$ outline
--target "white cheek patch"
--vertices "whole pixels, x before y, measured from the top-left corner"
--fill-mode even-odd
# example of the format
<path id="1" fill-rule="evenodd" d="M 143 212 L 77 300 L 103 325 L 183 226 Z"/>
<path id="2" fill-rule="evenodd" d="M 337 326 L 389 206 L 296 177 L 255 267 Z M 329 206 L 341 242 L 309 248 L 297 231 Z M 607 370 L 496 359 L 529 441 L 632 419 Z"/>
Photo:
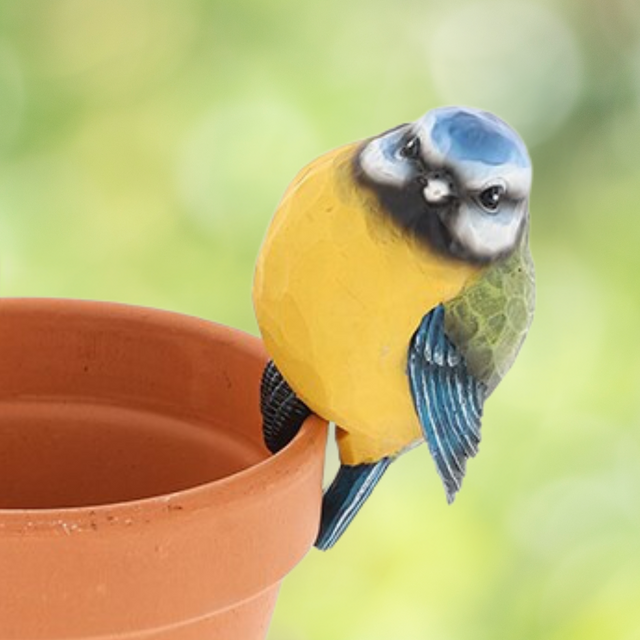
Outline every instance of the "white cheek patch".
<path id="1" fill-rule="evenodd" d="M 361 151 L 359 158 L 360 166 L 367 177 L 377 183 L 398 187 L 406 185 L 414 175 L 414 170 L 409 162 L 395 155 L 400 140 L 404 134 L 404 128 L 389 133 L 382 137 L 376 138 L 368 142 Z"/>
<path id="2" fill-rule="evenodd" d="M 480 258 L 489 259 L 510 251 L 514 249 L 519 237 L 526 213 L 526 205 L 523 204 L 515 208 L 506 206 L 503 210 L 492 215 L 484 212 L 479 206 L 470 203 L 462 205 L 449 229 L 453 237 L 472 254 Z"/>

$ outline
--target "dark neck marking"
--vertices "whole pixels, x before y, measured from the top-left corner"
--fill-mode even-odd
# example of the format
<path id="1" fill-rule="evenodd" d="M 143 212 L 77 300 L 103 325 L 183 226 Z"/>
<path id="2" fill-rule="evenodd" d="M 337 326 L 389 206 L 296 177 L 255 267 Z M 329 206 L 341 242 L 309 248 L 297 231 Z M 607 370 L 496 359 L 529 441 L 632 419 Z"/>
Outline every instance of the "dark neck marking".
<path id="1" fill-rule="evenodd" d="M 396 227 L 437 253 L 451 259 L 481 265 L 487 264 L 492 261 L 471 254 L 455 241 L 441 220 L 441 216 L 456 216 L 456 202 L 446 203 L 438 207 L 429 205 L 425 200 L 422 193 L 422 185 L 416 180 L 400 188 L 375 182 L 362 169 L 358 152 L 355 156 L 352 167 L 355 182 L 373 194 L 379 205 L 380 214 L 389 217 Z"/>

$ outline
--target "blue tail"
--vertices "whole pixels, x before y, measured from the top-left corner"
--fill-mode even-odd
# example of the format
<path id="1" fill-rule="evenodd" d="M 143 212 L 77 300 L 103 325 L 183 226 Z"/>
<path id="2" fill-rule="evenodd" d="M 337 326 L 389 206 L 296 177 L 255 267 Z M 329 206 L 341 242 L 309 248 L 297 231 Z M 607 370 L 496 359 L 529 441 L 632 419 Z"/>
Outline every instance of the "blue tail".
<path id="1" fill-rule="evenodd" d="M 330 487 L 324 494 L 320 530 L 314 546 L 321 550 L 326 550 L 332 547 L 344 532 L 371 493 L 391 462 L 391 458 L 387 457 L 375 463 L 355 465 L 342 465 Z"/>

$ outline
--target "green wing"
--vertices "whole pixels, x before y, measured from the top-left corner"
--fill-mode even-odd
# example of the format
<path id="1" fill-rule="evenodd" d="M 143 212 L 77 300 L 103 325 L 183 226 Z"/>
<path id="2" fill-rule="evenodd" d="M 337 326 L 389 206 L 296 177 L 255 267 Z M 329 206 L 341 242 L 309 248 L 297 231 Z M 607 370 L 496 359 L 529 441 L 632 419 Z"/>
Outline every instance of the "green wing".
<path id="1" fill-rule="evenodd" d="M 513 363 L 525 337 L 533 315 L 534 299 L 533 265 L 527 252 L 523 251 L 502 262 L 491 266 L 457 298 L 437 307 L 425 316 L 411 341 L 408 356 L 408 374 L 412 398 L 431 454 L 444 485 L 448 501 L 452 502 L 460 488 L 466 471 L 466 461 L 477 454 L 484 401 Z"/>
<path id="2" fill-rule="evenodd" d="M 488 396 L 493 391 L 512 365 L 526 336 L 533 317 L 535 301 L 534 268 L 525 237 L 520 249 L 510 257 L 489 267 L 478 280 L 469 286 L 456 298 L 445 304 L 445 324 L 446 334 L 463 355 L 469 370 L 475 378 L 486 386 Z"/>

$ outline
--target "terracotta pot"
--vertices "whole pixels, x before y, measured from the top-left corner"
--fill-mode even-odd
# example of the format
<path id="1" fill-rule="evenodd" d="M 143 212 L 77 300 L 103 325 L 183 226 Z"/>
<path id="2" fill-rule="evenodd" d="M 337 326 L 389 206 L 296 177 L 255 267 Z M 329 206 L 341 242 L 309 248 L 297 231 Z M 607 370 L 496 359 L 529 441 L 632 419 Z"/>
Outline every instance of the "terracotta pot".
<path id="1" fill-rule="evenodd" d="M 304 555 L 314 541 L 319 520 L 326 425 L 316 418 L 310 418 L 297 438 L 279 454 L 271 457 L 262 443 L 258 405 L 259 380 L 266 358 L 259 340 L 202 320 L 171 313 L 112 304 L 74 301 L 4 299 L 0 303 L 0 636 L 4 640 L 72 639 L 77 638 L 168 640 L 258 640 L 265 636 L 281 580 Z"/>

